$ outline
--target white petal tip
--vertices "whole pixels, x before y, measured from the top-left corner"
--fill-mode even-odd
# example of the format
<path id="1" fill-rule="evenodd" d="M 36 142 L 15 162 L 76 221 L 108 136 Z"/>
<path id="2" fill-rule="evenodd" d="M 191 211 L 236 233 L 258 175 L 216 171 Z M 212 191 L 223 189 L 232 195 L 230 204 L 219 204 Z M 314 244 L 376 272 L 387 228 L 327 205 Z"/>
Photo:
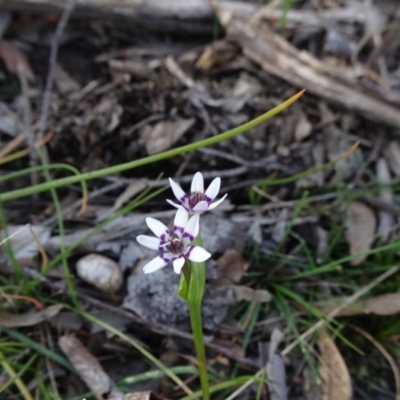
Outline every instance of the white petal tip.
<path id="1" fill-rule="evenodd" d="M 227 196 L 227 194 L 225 194 L 222 198 L 215 202 L 210 204 L 208 209 L 211 210 L 215 208 L 223 202 Z"/>
<path id="2" fill-rule="evenodd" d="M 145 274 L 151 273 L 156 271 L 164 267 L 168 264 L 169 261 L 167 261 L 162 258 L 158 256 L 152 260 L 142 268 Z"/>
<path id="3" fill-rule="evenodd" d="M 201 172 L 196 172 L 192 180 L 191 187 L 191 193 L 196 192 L 204 192 L 204 180 L 203 176 Z"/>
<path id="4" fill-rule="evenodd" d="M 178 209 L 181 209 L 182 207 L 182 206 L 176 203 L 169 199 L 166 199 L 167 203 L 174 207 Z"/>
<path id="5" fill-rule="evenodd" d="M 187 211 L 179 207 L 176 213 L 174 221 L 174 226 L 177 227 L 181 228 L 183 230 L 185 227 L 187 223 L 189 217 Z"/>
<path id="6" fill-rule="evenodd" d="M 203 262 L 207 260 L 211 257 L 211 254 L 203 248 L 198 246 L 191 246 L 191 247 L 188 252 L 187 256 L 191 261 L 198 262 Z"/>
<path id="7" fill-rule="evenodd" d="M 177 200 L 182 202 L 184 199 L 186 195 L 185 193 L 179 185 L 170 178 L 169 179 L 170 185 L 173 192 Z"/>
<path id="8" fill-rule="evenodd" d="M 164 234 L 168 234 L 169 231 L 167 227 L 161 222 L 153 218 L 149 217 L 147 218 L 146 219 L 146 223 L 148 227 L 158 238 L 162 236 Z"/>
<path id="9" fill-rule="evenodd" d="M 211 182 L 205 193 L 208 198 L 212 200 L 211 201 L 215 199 L 217 196 L 219 192 L 221 184 L 221 179 L 218 177 Z"/>
<path id="10" fill-rule="evenodd" d="M 183 256 L 181 256 L 173 261 L 173 265 L 174 271 L 175 273 L 180 274 L 185 262 L 185 260 Z"/>
<path id="11" fill-rule="evenodd" d="M 160 243 L 160 239 L 158 239 L 158 238 L 145 235 L 140 235 L 136 237 L 137 242 L 143 246 L 144 246 L 151 249 L 156 250 L 159 248 Z"/>

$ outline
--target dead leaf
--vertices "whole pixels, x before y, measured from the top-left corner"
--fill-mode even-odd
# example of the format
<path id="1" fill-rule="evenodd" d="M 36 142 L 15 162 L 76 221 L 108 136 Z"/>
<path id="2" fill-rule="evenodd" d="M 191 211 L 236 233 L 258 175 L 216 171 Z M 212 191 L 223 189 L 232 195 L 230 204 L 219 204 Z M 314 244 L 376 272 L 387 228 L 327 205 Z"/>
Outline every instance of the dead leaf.
<path id="1" fill-rule="evenodd" d="M 75 93 L 80 92 L 81 88 L 78 82 L 69 75 L 61 66 L 62 65 L 57 64 L 54 73 L 54 82 L 57 88 L 62 95 L 66 95 L 71 93 Z"/>
<path id="2" fill-rule="evenodd" d="M 242 73 L 239 78 L 236 82 L 234 88 L 225 101 L 223 101 L 222 108 L 225 111 L 233 114 L 237 113 L 246 105 L 248 101 L 256 96 L 261 91 L 261 87 L 259 82 L 257 79 L 246 73 Z"/>
<path id="3" fill-rule="evenodd" d="M 11 328 L 33 326 L 39 324 L 40 322 L 47 321 L 56 316 L 64 306 L 60 305 L 53 305 L 48 307 L 41 311 L 34 310 L 21 314 L 13 314 L 6 312 L 0 312 L 0 326 Z"/>
<path id="4" fill-rule="evenodd" d="M 219 276 L 218 283 L 225 285 L 239 283 L 243 275 L 249 267 L 250 263 L 246 261 L 238 251 L 233 249 L 228 249 L 217 261 L 217 265 Z"/>
<path id="5" fill-rule="evenodd" d="M 282 355 L 278 351 L 278 346 L 282 339 L 283 335 L 280 330 L 275 328 L 272 333 L 270 341 L 268 345 L 268 360 L 266 364 L 266 372 L 270 398 L 272 400 L 287 400 L 287 392 L 286 377 L 284 361 Z M 263 360 L 263 364 L 265 364 L 265 360 Z"/>
<path id="6" fill-rule="evenodd" d="M 290 213 L 288 208 L 282 208 L 279 212 L 278 222 L 273 226 L 271 235 L 273 240 L 277 243 L 281 242 L 285 236 L 286 231 Z"/>
<path id="7" fill-rule="evenodd" d="M 386 157 L 391 169 L 396 176 L 400 178 L 400 145 L 399 141 L 391 141 L 388 146 L 386 154 Z"/>
<path id="8" fill-rule="evenodd" d="M 38 225 L 19 225 L 15 226 L 7 227 L 7 232 L 4 230 L 0 230 L 0 239 L 2 240 L 8 238 L 14 252 L 15 257 L 18 259 L 32 259 L 38 253 L 39 249 L 37 241 L 44 245 L 50 237 L 50 233 L 51 231 L 49 227 Z"/>
<path id="9" fill-rule="evenodd" d="M 9 106 L 2 102 L 0 102 L 0 131 L 5 134 L 9 135 L 11 137 L 15 138 L 19 136 L 23 136 L 21 141 L 17 144 L 20 145 L 22 141 L 26 139 L 24 135 L 19 133 L 22 131 L 22 124 L 20 118 L 17 113 L 12 110 Z M 2 157 L 7 154 L 4 154 L 4 147 L 2 147 L 1 153 L 0 153 Z"/>
<path id="10" fill-rule="evenodd" d="M 325 330 L 321 330 L 318 340 L 318 343 L 322 359 L 319 371 L 322 380 L 322 384 L 321 386 L 324 397 L 322 398 L 329 400 L 350 400 L 352 396 L 351 378 L 343 358 L 341 354 L 333 341 Z"/>
<path id="11" fill-rule="evenodd" d="M 339 316 L 350 316 L 373 313 L 373 314 L 385 316 L 386 315 L 393 315 L 400 312 L 400 293 L 389 293 L 381 295 L 369 298 L 370 299 L 360 300 L 345 307 L 340 312 L 335 315 Z M 348 299 L 348 297 L 336 297 L 327 300 L 314 303 L 315 307 L 325 314 L 329 314 L 334 310 L 341 307 Z"/>
<path id="12" fill-rule="evenodd" d="M 301 141 L 309 136 L 312 130 L 312 125 L 307 118 L 306 114 L 300 110 L 299 117 L 295 130 L 294 136 L 297 141 Z"/>
<path id="13" fill-rule="evenodd" d="M 314 303 L 315 307 L 322 312 L 327 315 L 331 313 L 335 310 L 340 308 L 342 309 L 337 313 L 334 314 L 337 316 L 350 316 L 364 314 L 367 312 L 360 301 L 350 304 L 344 308 L 341 307 L 347 300 L 348 302 L 348 297 L 343 296 L 341 297 L 334 297 L 327 300 L 321 301 Z"/>
<path id="14" fill-rule="evenodd" d="M 206 47 L 206 48 L 195 63 L 195 68 L 202 70 L 209 70 L 210 68 L 222 65 L 226 65 L 238 52 L 238 48 L 231 43 L 225 40 L 221 40 L 213 43 L 212 45 Z"/>
<path id="15" fill-rule="evenodd" d="M 62 329 L 70 331 L 76 331 L 82 328 L 83 321 L 82 320 L 75 312 L 69 311 L 63 311 L 56 315 L 51 321 L 53 326 L 57 327 L 57 329 Z"/>
<path id="16" fill-rule="evenodd" d="M 364 301 L 363 304 L 366 312 L 370 312 L 380 316 L 392 315 L 396 314 L 400 312 L 400 293 L 388 293 L 379 296 L 373 297 Z"/>
<path id="17" fill-rule="evenodd" d="M 392 180 L 390 174 L 387 162 L 384 158 L 380 158 L 377 162 L 376 169 L 377 180 L 383 187 L 380 191 L 379 198 L 383 201 L 388 204 L 393 204 L 393 195 L 390 186 Z M 379 236 L 380 236 L 386 241 L 389 237 L 392 228 L 395 223 L 395 219 L 393 214 L 383 210 L 378 211 L 379 222 L 377 231 Z"/>
<path id="18" fill-rule="evenodd" d="M 351 255 L 361 252 L 369 251 L 374 240 L 374 234 L 376 226 L 376 218 L 374 213 L 369 207 L 362 203 L 357 201 L 353 201 L 349 205 L 346 218 L 346 239 L 349 245 Z M 350 264 L 354 266 L 358 265 L 366 259 L 367 255 L 362 255 L 350 261 Z"/>
<path id="19" fill-rule="evenodd" d="M 316 186 L 321 187 L 324 185 L 325 179 L 325 173 L 322 169 L 308 176 L 300 178 L 296 182 L 296 187 L 301 188 L 307 188 Z M 325 151 L 323 143 L 314 143 L 311 150 L 312 154 L 313 160 L 315 167 L 321 167 L 325 162 Z"/>
<path id="20" fill-rule="evenodd" d="M 33 82 L 35 81 L 35 76 L 25 55 L 16 47 L 11 43 L 7 41 L 0 40 L 0 55 L 8 71 L 14 75 L 18 76 L 19 70 L 25 77 L 28 81 Z"/>
<path id="21" fill-rule="evenodd" d="M 149 64 L 140 59 L 132 60 L 122 60 L 110 59 L 108 63 L 113 80 L 113 82 L 117 83 L 121 83 L 125 81 L 132 81 L 130 80 L 140 81 L 149 80 L 153 72 Z"/>
<path id="22" fill-rule="evenodd" d="M 98 400 L 109 399 L 123 396 L 119 389 L 115 386 L 108 375 L 104 371 L 98 360 L 88 351 L 76 337 L 69 335 L 64 335 L 59 340 L 59 346 L 68 358 L 82 379 L 93 393 Z"/>
<path id="23" fill-rule="evenodd" d="M 325 255 L 329 245 L 329 232 L 321 227 L 321 226 L 317 225 L 315 229 L 315 233 L 317 238 L 316 263 L 320 264 L 323 262 Z"/>
<path id="24" fill-rule="evenodd" d="M 158 153 L 168 149 L 175 143 L 192 127 L 195 122 L 195 118 L 186 119 L 178 118 L 173 121 L 162 121 L 153 126 L 147 124 L 141 131 L 141 136 L 144 142 L 148 154 L 150 155 Z"/>
<path id="25" fill-rule="evenodd" d="M 232 286 L 233 291 L 234 290 L 237 297 L 237 300 L 244 300 L 259 303 L 263 303 L 271 301 L 272 297 L 272 295 L 266 290 L 261 289 L 259 290 L 255 290 L 245 286 Z"/>
<path id="26" fill-rule="evenodd" d="M 348 132 L 338 127 L 335 123 L 331 123 L 335 118 L 335 114 L 333 113 L 325 102 L 319 102 L 319 108 L 321 115 L 321 122 L 329 124 L 324 129 L 325 135 L 324 133 L 325 147 L 329 161 L 333 161 L 350 148 L 350 142 Z M 334 168 L 339 175 L 345 178 L 353 175 L 357 165 L 355 161 L 354 154 L 353 154 L 335 163 Z"/>

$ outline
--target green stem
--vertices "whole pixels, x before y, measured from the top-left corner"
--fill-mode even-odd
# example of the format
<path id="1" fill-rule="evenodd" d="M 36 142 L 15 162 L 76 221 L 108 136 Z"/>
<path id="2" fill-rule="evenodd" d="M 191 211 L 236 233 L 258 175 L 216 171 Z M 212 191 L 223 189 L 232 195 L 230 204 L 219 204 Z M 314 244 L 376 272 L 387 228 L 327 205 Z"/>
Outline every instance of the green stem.
<path id="1" fill-rule="evenodd" d="M 52 164 L 47 164 L 30 167 L 22 170 L 14 171 L 0 177 L 0 183 L 28 174 L 44 170 L 57 169 L 66 169 L 70 171 L 77 176 L 81 175 L 78 169 L 68 164 L 62 163 L 54 163 Z M 88 198 L 88 191 L 86 183 L 83 179 L 81 182 L 83 198 Z"/>
<path id="2" fill-rule="evenodd" d="M 233 129 L 207 139 L 194 143 L 183 146 L 137 160 L 115 166 L 110 167 L 95 171 L 84 173 L 78 176 L 71 176 L 39 184 L 24 188 L 2 193 L 0 197 L 3 202 L 31 195 L 37 193 L 54 189 L 79 182 L 84 181 L 101 178 L 110 175 L 118 173 L 179 155 L 221 142 L 252 129 L 276 115 L 294 103 L 305 92 L 303 90 L 284 102 L 253 120 Z"/>
<path id="3" fill-rule="evenodd" d="M 198 263 L 190 261 L 190 278 L 188 292 L 187 302 L 189 310 L 192 330 L 198 364 L 200 380 L 203 396 L 203 400 L 209 400 L 209 383 L 206 358 L 203 334 L 201 309 L 205 286 L 206 275 L 204 262 Z M 200 233 L 193 243 L 194 245 L 202 246 L 202 239 L 201 241 Z"/>
<path id="4" fill-rule="evenodd" d="M 201 386 L 204 400 L 209 400 L 209 383 L 205 350 L 202 327 L 201 307 L 201 303 L 196 303 L 188 302 L 188 305 L 190 314 L 191 324 L 198 363 L 199 374 L 200 378 Z"/>

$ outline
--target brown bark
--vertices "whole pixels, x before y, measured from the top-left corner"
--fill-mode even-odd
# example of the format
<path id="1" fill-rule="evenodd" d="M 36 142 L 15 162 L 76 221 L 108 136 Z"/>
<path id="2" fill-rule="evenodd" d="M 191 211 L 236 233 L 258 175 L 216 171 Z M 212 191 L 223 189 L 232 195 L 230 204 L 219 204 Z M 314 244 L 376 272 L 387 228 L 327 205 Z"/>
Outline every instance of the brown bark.
<path id="1" fill-rule="evenodd" d="M 212 32 L 213 16 L 213 11 L 210 5 L 206 1 L 198 0 L 185 0 L 185 1 L 173 0 L 76 0 L 73 12 L 73 17 L 97 18 L 102 18 L 123 21 L 135 28 L 144 28 L 150 30 L 162 32 L 170 32 L 200 34 L 208 33 Z M 52 12 L 61 13 L 65 7 L 67 0 L 0 0 L 0 9 L 17 10 L 32 13 L 41 13 Z"/>

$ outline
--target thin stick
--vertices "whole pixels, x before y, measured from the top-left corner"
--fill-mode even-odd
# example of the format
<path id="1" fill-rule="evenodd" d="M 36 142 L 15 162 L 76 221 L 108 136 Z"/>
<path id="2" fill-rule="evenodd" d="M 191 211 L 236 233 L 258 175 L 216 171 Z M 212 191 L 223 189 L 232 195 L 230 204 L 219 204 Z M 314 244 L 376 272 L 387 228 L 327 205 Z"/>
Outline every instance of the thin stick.
<path id="1" fill-rule="evenodd" d="M 49 69 L 47 77 L 45 89 L 43 94 L 43 98 L 40 118 L 39 121 L 39 129 L 37 135 L 37 139 L 41 139 L 43 136 L 47 126 L 47 120 L 49 112 L 51 99 L 51 94 L 53 86 L 56 65 L 59 45 L 62 35 L 73 10 L 75 4 L 75 0 L 69 0 L 66 5 L 58 24 L 55 32 L 52 39 L 50 52 L 49 63 Z"/>
<path id="2" fill-rule="evenodd" d="M 18 76 L 20 83 L 23 102 L 22 110 L 23 114 L 23 133 L 27 140 L 28 146 L 31 150 L 34 148 L 35 136 L 31 128 L 32 121 L 32 117 L 31 106 L 29 96 L 29 87 L 28 80 L 21 63 L 18 63 L 17 68 Z M 31 167 L 37 166 L 38 160 L 37 153 L 33 151 L 29 152 L 29 163 Z M 35 172 L 31 172 L 31 184 L 34 185 L 39 182 L 38 178 L 38 174 Z"/>
<path id="3" fill-rule="evenodd" d="M 12 234 L 8 236 L 0 241 L 0 246 L 2 245 L 13 237 L 18 234 L 25 229 L 31 226 L 29 225 L 31 224 L 27 224 L 25 225 Z"/>

